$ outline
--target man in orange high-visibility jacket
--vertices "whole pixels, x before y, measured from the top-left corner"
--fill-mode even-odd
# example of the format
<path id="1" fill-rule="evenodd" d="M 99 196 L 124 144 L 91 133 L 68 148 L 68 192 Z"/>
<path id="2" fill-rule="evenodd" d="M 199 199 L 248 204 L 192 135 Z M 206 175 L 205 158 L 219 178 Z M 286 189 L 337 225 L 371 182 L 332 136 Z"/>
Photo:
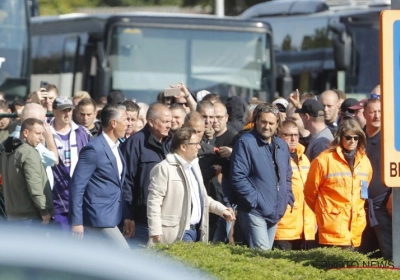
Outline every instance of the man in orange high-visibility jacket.
<path id="1" fill-rule="evenodd" d="M 307 157 L 304 153 L 305 147 L 299 143 L 299 130 L 296 123 L 290 120 L 287 120 L 281 123 L 281 128 L 278 135 L 288 144 L 291 157 L 291 164 L 293 172 L 292 177 L 292 189 L 295 199 L 293 210 L 288 206 L 287 210 L 278 225 L 274 243 L 274 248 L 285 250 L 294 250 L 305 249 L 305 240 L 315 240 L 316 223 L 314 214 L 307 205 L 304 200 L 304 185 L 306 181 L 310 166 L 310 163 Z"/>

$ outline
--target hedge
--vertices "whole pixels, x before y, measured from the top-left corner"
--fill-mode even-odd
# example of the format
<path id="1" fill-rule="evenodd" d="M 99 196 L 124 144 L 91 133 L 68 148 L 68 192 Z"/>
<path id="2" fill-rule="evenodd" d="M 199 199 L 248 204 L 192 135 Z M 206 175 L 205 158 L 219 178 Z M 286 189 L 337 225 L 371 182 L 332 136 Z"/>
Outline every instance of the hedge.
<path id="1" fill-rule="evenodd" d="M 400 270 L 393 269 L 393 263 L 382 259 L 370 259 L 365 255 L 347 250 L 343 250 L 336 248 L 319 248 L 306 251 L 279 251 L 281 250 L 268 251 L 252 250 L 244 247 L 221 244 L 217 245 L 209 245 L 201 243 L 181 243 L 183 242 L 168 246 L 158 246 L 154 248 L 159 254 L 165 254 L 181 261 L 188 265 L 202 270 L 208 274 L 218 279 L 292 279 L 381 279 L 400 279 Z"/>

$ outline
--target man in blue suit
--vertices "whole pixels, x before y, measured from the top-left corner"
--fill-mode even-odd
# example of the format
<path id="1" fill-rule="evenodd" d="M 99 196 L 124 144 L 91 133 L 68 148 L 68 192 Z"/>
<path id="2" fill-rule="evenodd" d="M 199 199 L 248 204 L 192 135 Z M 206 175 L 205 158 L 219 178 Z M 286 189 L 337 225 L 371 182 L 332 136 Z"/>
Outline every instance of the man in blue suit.
<path id="1" fill-rule="evenodd" d="M 125 161 L 119 149 L 119 143 L 118 139 L 125 136 L 127 125 L 127 118 L 125 107 L 121 105 L 107 105 L 102 109 L 101 120 L 103 130 L 102 134 L 90 142 L 81 150 L 78 162 L 70 184 L 70 194 L 69 217 L 72 228 L 73 235 L 83 239 L 84 229 L 86 229 L 89 233 L 98 234 L 105 237 L 120 248 L 129 250 L 129 246 L 117 226 L 122 221 L 124 201 L 121 188 L 125 177 Z M 124 228 L 124 234 L 129 235 L 133 228 Z"/>

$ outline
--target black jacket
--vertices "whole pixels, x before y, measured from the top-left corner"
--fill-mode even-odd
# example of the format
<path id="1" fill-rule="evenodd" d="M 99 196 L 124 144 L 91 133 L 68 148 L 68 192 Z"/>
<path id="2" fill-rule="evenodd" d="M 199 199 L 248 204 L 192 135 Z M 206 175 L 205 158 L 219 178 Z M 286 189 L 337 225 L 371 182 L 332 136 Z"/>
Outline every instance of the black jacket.
<path id="1" fill-rule="evenodd" d="M 147 203 L 148 189 L 150 182 L 150 172 L 154 166 L 164 160 L 170 149 L 170 137 L 165 137 L 161 143 L 156 141 L 151 132 L 148 124 L 146 124 L 144 128 L 134 134 L 121 144 L 121 151 L 126 162 L 126 175 L 123 187 L 123 192 L 124 198 L 128 205 L 132 210 L 132 215 L 130 218 L 135 220 L 137 222 L 147 223 L 146 207 Z"/>

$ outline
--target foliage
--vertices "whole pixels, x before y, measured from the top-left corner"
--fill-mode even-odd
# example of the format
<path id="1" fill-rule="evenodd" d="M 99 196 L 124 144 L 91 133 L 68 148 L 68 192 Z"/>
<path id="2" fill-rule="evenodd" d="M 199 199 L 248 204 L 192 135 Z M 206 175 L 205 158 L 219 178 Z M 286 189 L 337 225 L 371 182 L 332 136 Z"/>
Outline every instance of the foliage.
<path id="1" fill-rule="evenodd" d="M 159 246 L 154 249 L 163 254 L 169 255 L 189 265 L 203 270 L 219 279 L 335 279 L 400 279 L 400 271 L 388 269 L 371 269 L 371 266 L 386 266 L 386 268 L 391 268 L 393 263 L 379 259 L 373 260 L 364 255 L 346 250 L 342 250 L 337 248 L 321 248 L 305 251 L 279 251 L 281 250 L 268 251 L 252 250 L 244 247 L 224 245 L 206 245 L 202 243 L 179 243 L 169 246 Z M 358 266 L 362 268 L 348 268 L 351 266 Z"/>
<path id="2" fill-rule="evenodd" d="M 137 6 L 181 6 L 185 7 L 194 6 L 209 6 L 214 8 L 216 0 L 38 0 L 38 3 L 41 15 L 46 15 L 61 14 L 75 12 L 77 8 L 86 7 L 114 7 Z M 263 2 L 259 0 L 225 0 L 225 13 L 228 15 L 237 15 L 250 6 Z"/>
<path id="3" fill-rule="evenodd" d="M 62 14 L 74 12 L 76 8 L 83 7 L 94 7 L 98 5 L 102 1 L 100 0 L 67 0 L 69 1 L 61 0 L 38 0 L 38 3 L 40 14 L 41 15 Z"/>

